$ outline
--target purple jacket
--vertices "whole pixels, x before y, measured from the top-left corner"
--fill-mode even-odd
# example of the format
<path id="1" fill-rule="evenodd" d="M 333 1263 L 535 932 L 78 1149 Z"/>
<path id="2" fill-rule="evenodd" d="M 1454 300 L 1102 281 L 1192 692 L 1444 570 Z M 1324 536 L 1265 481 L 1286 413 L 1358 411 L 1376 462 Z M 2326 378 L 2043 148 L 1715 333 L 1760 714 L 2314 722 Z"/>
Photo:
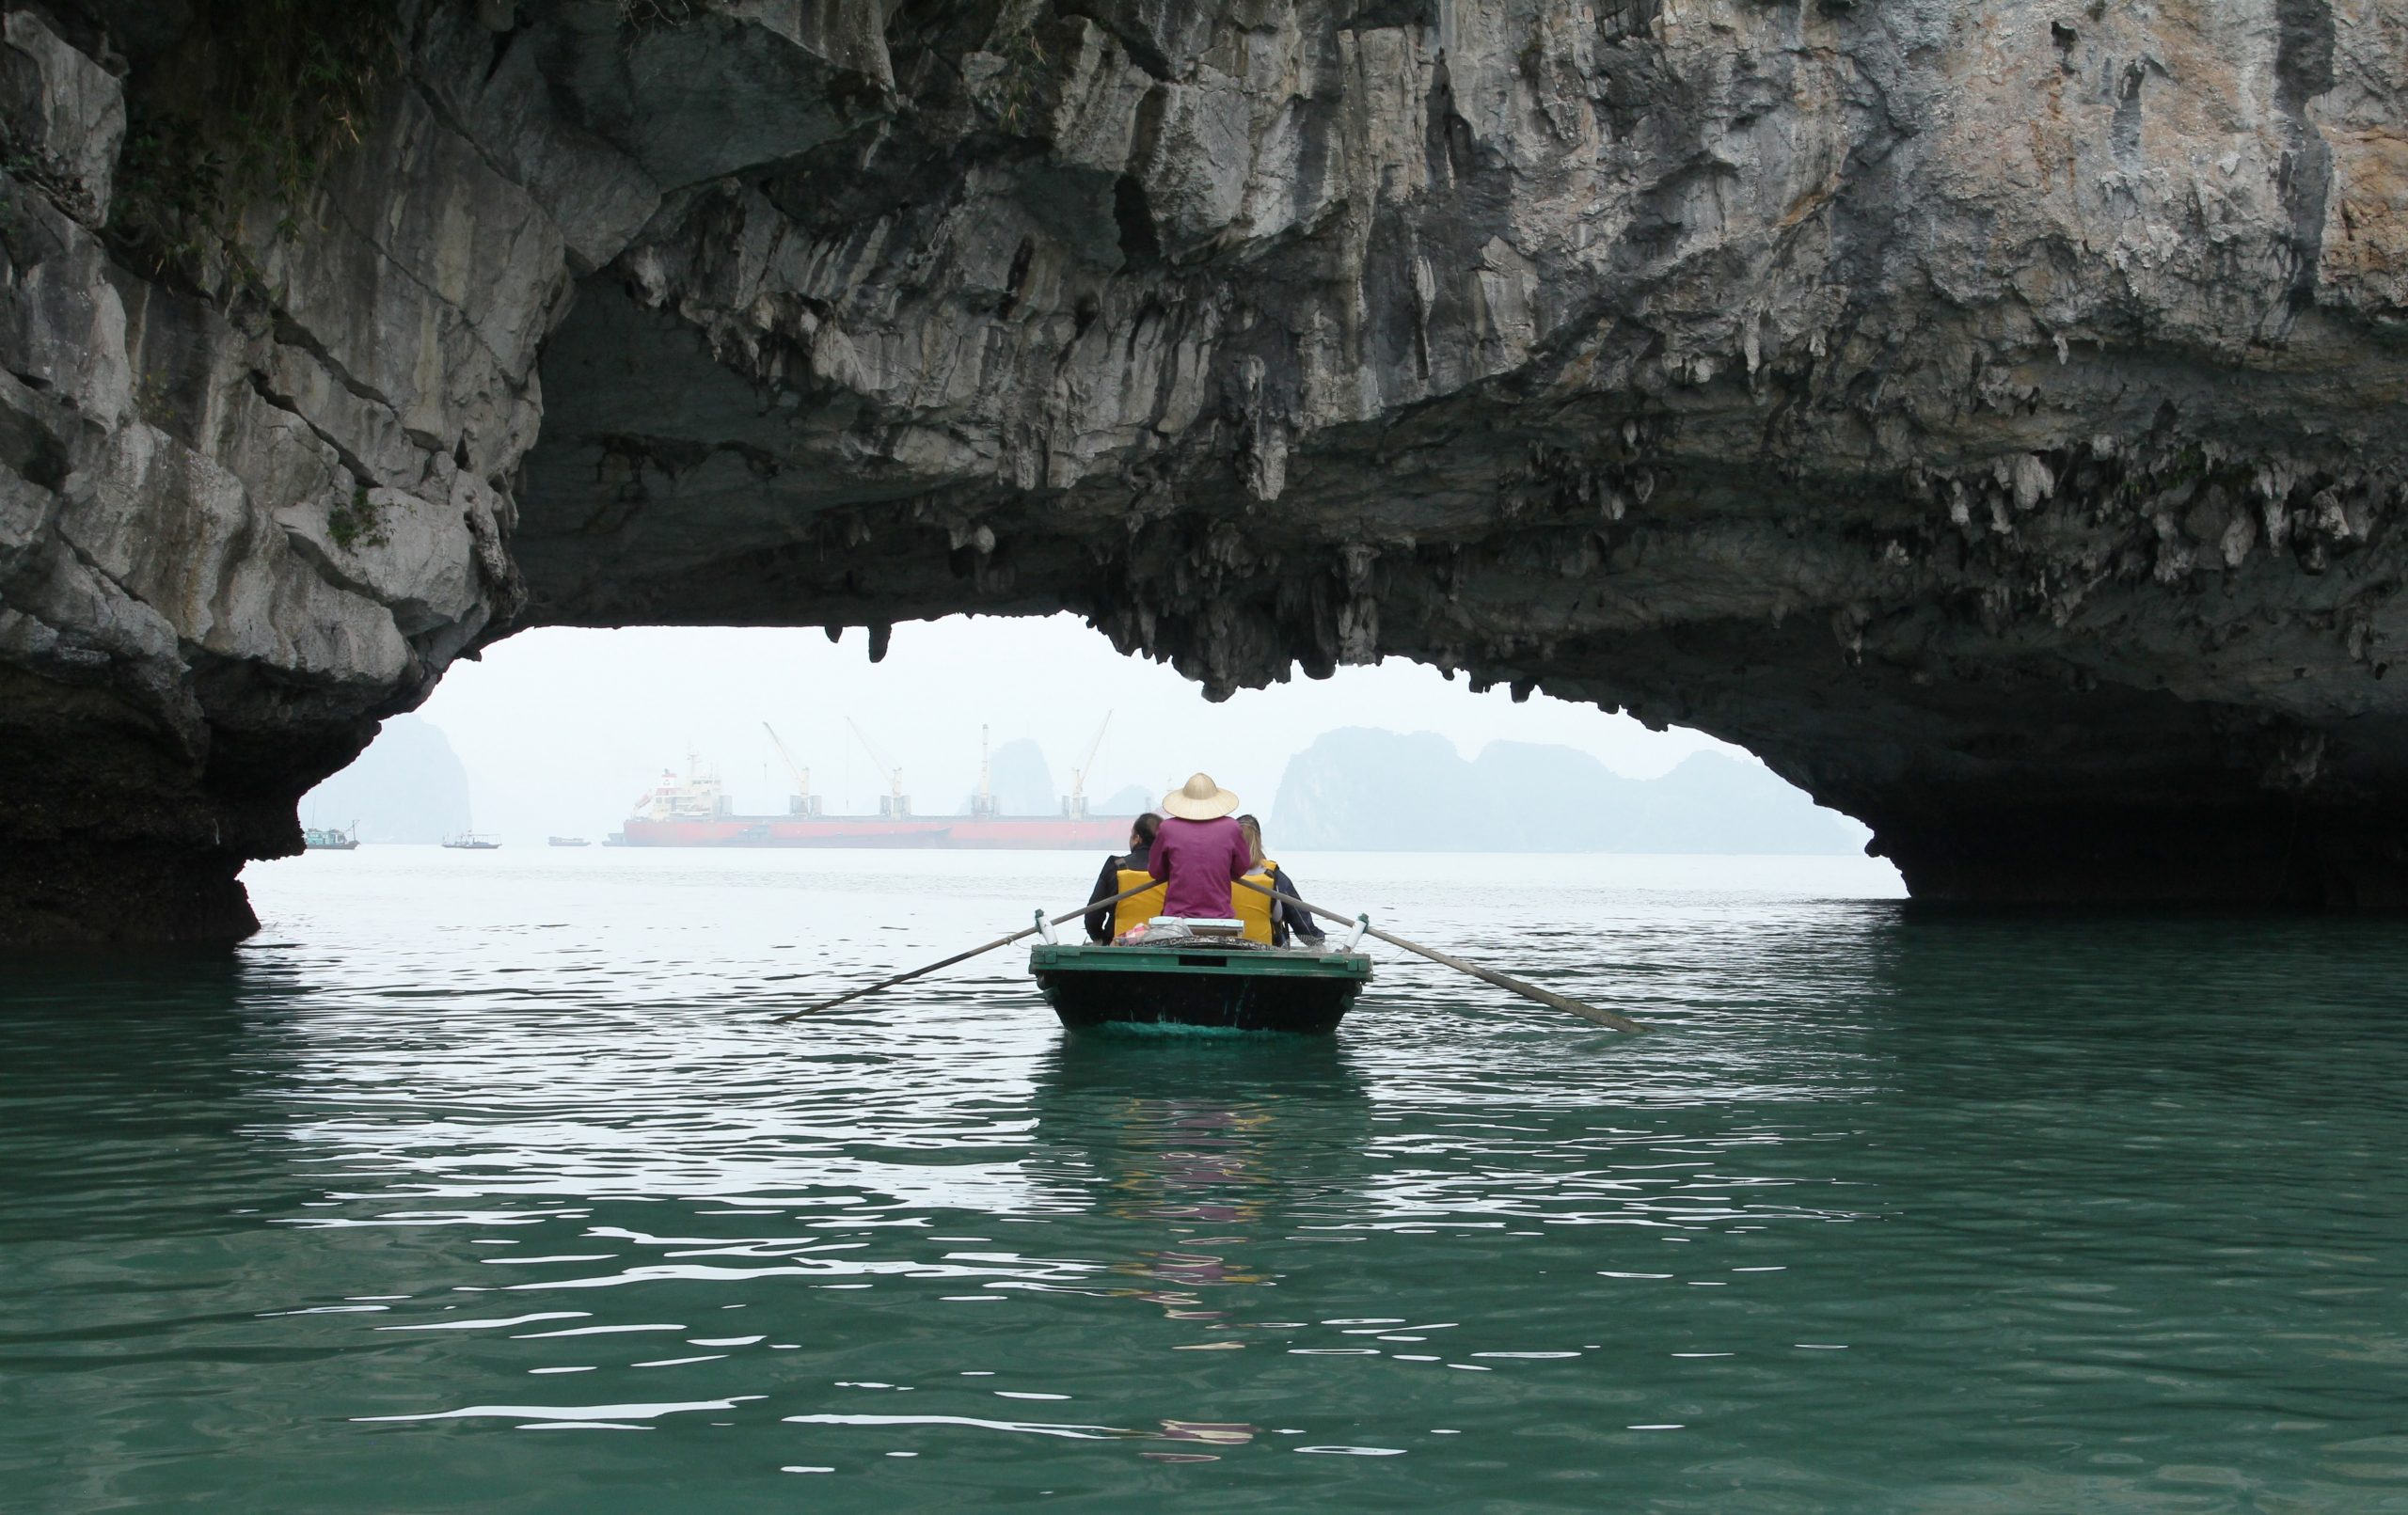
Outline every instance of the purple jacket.
<path id="1" fill-rule="evenodd" d="M 1231 914 L 1231 883 L 1251 870 L 1251 853 L 1237 820 L 1227 817 L 1199 822 L 1166 816 L 1163 821 L 1149 854 L 1149 873 L 1168 882 L 1163 914 L 1178 917 L 1225 918 Z"/>

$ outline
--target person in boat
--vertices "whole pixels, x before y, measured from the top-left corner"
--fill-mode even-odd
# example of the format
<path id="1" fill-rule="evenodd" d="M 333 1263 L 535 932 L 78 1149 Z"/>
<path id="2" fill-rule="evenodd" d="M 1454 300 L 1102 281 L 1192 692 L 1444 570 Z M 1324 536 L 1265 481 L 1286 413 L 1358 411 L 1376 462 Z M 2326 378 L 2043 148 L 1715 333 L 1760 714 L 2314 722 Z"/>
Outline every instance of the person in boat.
<path id="1" fill-rule="evenodd" d="M 1235 881 L 1248 874 L 1254 861 L 1242 828 L 1231 816 L 1238 807 L 1239 797 L 1200 771 L 1162 801 L 1163 816 L 1149 852 L 1148 873 L 1166 884 L 1161 913 L 1171 917 L 1226 919 L 1230 912 Z"/>
<path id="2" fill-rule="evenodd" d="M 1149 856 L 1161 817 L 1151 812 L 1135 816 L 1129 834 L 1129 851 L 1106 858 L 1090 896 L 1090 904 L 1112 900 L 1115 896 L 1149 881 Z M 1163 890 L 1156 888 L 1114 906 L 1090 909 L 1083 919 L 1086 934 L 1092 942 L 1107 943 L 1133 926 L 1162 913 Z"/>
<path id="3" fill-rule="evenodd" d="M 1250 813 L 1237 817 L 1248 845 L 1253 866 L 1245 879 L 1233 887 L 1233 901 L 1242 907 L 1236 913 L 1248 923 L 1248 936 L 1256 936 L 1255 914 L 1262 915 L 1265 936 L 1256 938 L 1284 947 L 1296 940 L 1317 947 L 1324 941 L 1324 934 L 1307 910 L 1244 887 L 1249 882 L 1273 888 L 1282 893 L 1301 898 L 1303 892 L 1292 877 L 1264 853 L 1259 819 Z"/>

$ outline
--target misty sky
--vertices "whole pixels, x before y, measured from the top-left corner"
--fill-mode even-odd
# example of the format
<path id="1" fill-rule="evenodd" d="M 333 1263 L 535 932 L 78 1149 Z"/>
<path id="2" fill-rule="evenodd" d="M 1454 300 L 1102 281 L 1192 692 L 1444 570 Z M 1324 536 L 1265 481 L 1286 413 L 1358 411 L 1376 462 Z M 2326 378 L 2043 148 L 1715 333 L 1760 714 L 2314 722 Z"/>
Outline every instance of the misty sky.
<path id="1" fill-rule="evenodd" d="M 689 751 L 718 767 L 744 813 L 783 813 L 790 782 L 760 727 L 766 719 L 807 765 L 830 813 L 874 810 L 881 785 L 845 722 L 850 715 L 898 765 L 918 813 L 953 812 L 975 783 L 979 725 L 990 725 L 996 745 L 1026 736 L 1043 749 L 1061 790 L 1109 711 L 1111 718 L 1087 791 L 1096 801 L 1133 782 L 1152 793 L 1201 767 L 1236 791 L 1249 808 L 1269 813 L 1286 760 L 1326 729 L 1354 725 L 1441 733 L 1468 758 L 1497 738 L 1574 746 L 1632 778 L 1659 775 L 1695 750 L 1738 751 L 1695 732 L 1651 733 L 1633 719 L 1536 696 L 1518 706 L 1502 688 L 1482 695 L 1402 659 L 1250 692 L 1215 705 L 1167 666 L 1122 656 L 1071 615 L 1038 620 L 958 617 L 896 626 L 886 661 L 869 665 L 862 631 L 832 645 L 818 629 L 643 628 L 607 631 L 557 628 L 522 633 L 452 669 L 420 715 L 444 732 L 470 773 L 477 828 L 522 839 L 558 831 L 597 838 L 615 827 L 664 765 L 683 771 Z"/>

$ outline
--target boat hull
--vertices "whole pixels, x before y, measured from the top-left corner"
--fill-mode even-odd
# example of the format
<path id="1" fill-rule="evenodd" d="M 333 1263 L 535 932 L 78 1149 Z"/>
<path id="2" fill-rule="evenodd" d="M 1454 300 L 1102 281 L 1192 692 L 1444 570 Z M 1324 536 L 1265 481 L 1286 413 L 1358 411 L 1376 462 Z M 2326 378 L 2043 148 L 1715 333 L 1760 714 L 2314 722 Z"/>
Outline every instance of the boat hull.
<path id="1" fill-rule="evenodd" d="M 1370 958 L 1357 954 L 1209 948 L 1191 942 L 1178 947 L 1041 945 L 1032 950 L 1030 971 L 1065 1027 L 1074 1030 L 1169 1028 L 1323 1034 L 1332 1033 L 1371 975 Z"/>

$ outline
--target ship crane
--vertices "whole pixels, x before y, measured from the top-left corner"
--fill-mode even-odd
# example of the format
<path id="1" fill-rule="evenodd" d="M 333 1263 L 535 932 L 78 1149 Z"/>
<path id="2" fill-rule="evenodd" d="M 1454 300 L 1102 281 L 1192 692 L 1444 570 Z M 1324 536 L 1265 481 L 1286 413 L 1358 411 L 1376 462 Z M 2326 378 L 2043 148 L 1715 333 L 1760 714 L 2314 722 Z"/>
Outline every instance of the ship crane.
<path id="1" fill-rule="evenodd" d="M 997 814 L 997 806 L 991 788 L 991 779 L 989 748 L 989 726 L 981 725 L 981 756 L 978 786 L 971 800 L 971 811 L 974 817 L 991 819 Z"/>
<path id="2" fill-rule="evenodd" d="M 1072 819 L 1085 819 L 1088 814 L 1088 802 L 1084 787 L 1091 773 L 1093 763 L 1114 713 L 1108 710 L 1081 765 L 1071 770 L 1070 792 L 1062 799 L 1062 814 Z"/>
<path id="3" fill-rule="evenodd" d="M 911 813 L 909 797 L 904 791 L 899 768 L 894 765 L 855 721 L 848 717 L 846 721 L 874 765 L 889 785 L 889 794 L 879 798 L 879 815 L 893 818 L 908 817 Z"/>
<path id="4" fill-rule="evenodd" d="M 812 792 L 809 768 L 798 763 L 772 728 L 764 720 L 763 726 L 775 749 L 794 777 L 796 787 L 788 801 L 788 811 L 790 814 L 813 817 L 820 816 L 822 808 L 820 797 Z"/>

